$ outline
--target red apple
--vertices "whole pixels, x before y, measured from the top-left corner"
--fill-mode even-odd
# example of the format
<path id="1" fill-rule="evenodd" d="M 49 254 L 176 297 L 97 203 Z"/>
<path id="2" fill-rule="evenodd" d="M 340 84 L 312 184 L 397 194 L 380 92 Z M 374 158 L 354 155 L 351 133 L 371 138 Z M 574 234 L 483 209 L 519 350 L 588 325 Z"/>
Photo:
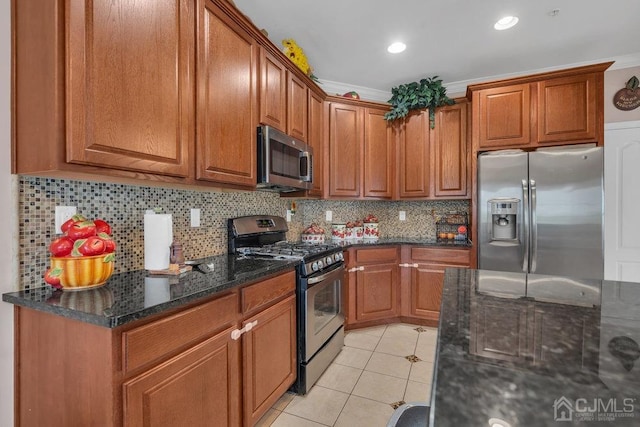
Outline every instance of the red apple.
<path id="1" fill-rule="evenodd" d="M 50 252 L 56 257 L 62 257 L 70 255 L 74 247 L 74 243 L 72 239 L 66 236 L 62 236 L 52 241 L 49 247 Z"/>
<path id="2" fill-rule="evenodd" d="M 76 240 L 86 238 L 97 235 L 96 227 L 93 221 L 74 222 L 68 230 L 67 229 L 67 234 L 71 239 Z"/>
<path id="3" fill-rule="evenodd" d="M 62 286 L 60 280 L 60 276 L 63 271 L 59 268 L 50 269 L 45 272 L 44 277 L 45 282 L 52 286 L 56 287 L 57 288 L 62 288 Z"/>
<path id="4" fill-rule="evenodd" d="M 116 246 L 115 242 L 108 234 L 104 233 L 99 233 L 98 236 L 100 238 L 104 241 L 105 247 L 104 253 L 113 253 L 115 250 Z"/>
<path id="5" fill-rule="evenodd" d="M 97 233 L 107 233 L 105 234 L 110 235 L 112 234 L 112 230 L 110 225 L 105 221 L 101 219 L 96 219 L 93 221 L 96 227 Z"/>
<path id="6" fill-rule="evenodd" d="M 77 214 L 75 215 L 74 215 L 66 221 L 61 225 L 61 229 L 63 233 L 67 232 L 67 231 L 74 223 L 88 221 L 86 220 L 88 219 L 81 215 Z"/>
<path id="7" fill-rule="evenodd" d="M 97 255 L 101 254 L 105 252 L 105 243 L 103 239 L 99 237 L 95 236 L 91 236 L 84 241 L 78 248 L 78 250 L 82 255 L 89 256 Z"/>

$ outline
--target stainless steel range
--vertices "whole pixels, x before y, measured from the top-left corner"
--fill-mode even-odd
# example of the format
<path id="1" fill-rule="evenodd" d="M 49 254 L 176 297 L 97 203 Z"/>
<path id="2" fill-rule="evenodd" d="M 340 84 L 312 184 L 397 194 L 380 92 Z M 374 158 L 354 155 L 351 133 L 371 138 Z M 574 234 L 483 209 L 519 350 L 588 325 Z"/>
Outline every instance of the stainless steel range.
<path id="1" fill-rule="evenodd" d="M 342 300 L 342 284 L 344 280 L 344 264 L 342 248 L 334 244 L 317 245 L 304 243 L 294 243 L 286 241 L 287 224 L 284 218 L 276 216 L 246 216 L 228 219 L 229 253 L 234 253 L 241 257 L 261 257 L 275 259 L 298 259 L 296 292 L 297 296 L 297 341 L 298 369 L 296 382 L 292 388 L 296 393 L 306 394 L 340 351 L 344 343 L 344 316 Z"/>

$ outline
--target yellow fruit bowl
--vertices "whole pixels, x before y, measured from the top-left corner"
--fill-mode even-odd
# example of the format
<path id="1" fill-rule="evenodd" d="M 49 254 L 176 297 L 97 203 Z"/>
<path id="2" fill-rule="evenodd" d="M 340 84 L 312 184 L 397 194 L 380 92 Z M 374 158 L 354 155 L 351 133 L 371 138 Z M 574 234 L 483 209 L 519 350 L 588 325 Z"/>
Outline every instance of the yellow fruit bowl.
<path id="1" fill-rule="evenodd" d="M 51 257 L 51 270 L 59 279 L 61 288 L 67 290 L 75 290 L 95 288 L 104 285 L 111 275 L 113 274 L 115 257 L 113 253 L 92 256 L 72 257 Z"/>

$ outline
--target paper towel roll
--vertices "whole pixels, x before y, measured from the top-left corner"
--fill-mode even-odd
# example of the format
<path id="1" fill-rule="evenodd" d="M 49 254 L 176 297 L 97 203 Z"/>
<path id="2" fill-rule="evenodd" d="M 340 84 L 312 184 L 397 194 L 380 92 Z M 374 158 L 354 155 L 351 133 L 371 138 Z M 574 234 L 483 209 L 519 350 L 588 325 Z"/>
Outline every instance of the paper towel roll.
<path id="1" fill-rule="evenodd" d="M 145 213 L 144 218 L 144 265 L 146 270 L 163 270 L 169 268 L 170 260 L 170 246 L 173 240 L 172 229 L 172 215 L 168 214 Z"/>

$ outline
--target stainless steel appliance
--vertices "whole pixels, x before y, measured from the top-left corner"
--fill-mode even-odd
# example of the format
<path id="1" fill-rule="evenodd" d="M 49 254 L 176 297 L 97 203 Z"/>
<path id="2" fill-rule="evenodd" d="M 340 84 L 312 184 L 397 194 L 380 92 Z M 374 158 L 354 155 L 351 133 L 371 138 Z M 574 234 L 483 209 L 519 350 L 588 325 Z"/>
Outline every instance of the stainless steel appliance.
<path id="1" fill-rule="evenodd" d="M 307 189 L 311 187 L 313 175 L 313 149 L 303 142 L 287 135 L 270 126 L 259 126 L 258 131 L 258 146 L 257 150 L 258 162 L 258 176 L 257 189 L 287 192 Z"/>
<path id="2" fill-rule="evenodd" d="M 603 151 L 601 147 L 550 148 L 529 152 L 514 150 L 483 153 L 478 156 L 478 264 L 480 269 L 534 273 L 598 279 L 603 279 Z"/>
<path id="3" fill-rule="evenodd" d="M 297 324 L 297 352 L 298 362 L 297 379 L 292 389 L 299 394 L 306 394 L 344 346 L 344 315 L 342 299 L 342 285 L 344 281 L 344 264 L 342 248 L 335 244 L 322 244 L 294 243 L 286 241 L 287 224 L 284 218 L 276 216 L 246 216 L 228 220 L 229 244 L 229 253 L 234 253 L 242 257 L 263 257 L 269 259 L 288 259 L 301 260 L 296 268 Z"/>

